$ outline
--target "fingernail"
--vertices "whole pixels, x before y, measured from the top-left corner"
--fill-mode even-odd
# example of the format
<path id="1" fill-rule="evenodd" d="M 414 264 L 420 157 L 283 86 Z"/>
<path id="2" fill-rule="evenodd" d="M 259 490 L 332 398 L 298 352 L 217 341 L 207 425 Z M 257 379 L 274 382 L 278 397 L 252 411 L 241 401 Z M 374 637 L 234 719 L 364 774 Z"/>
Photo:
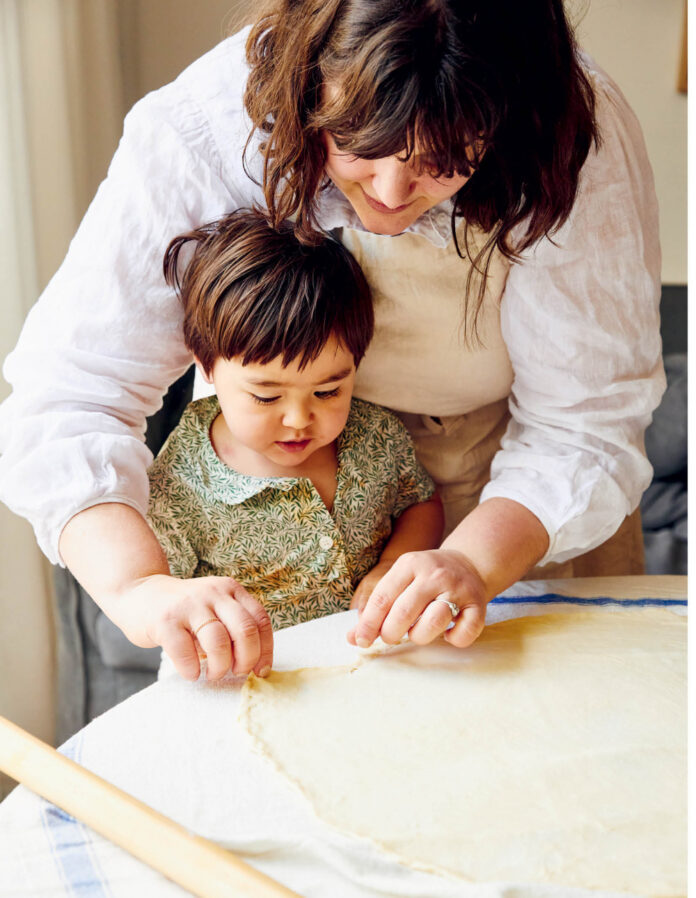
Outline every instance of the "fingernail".
<path id="1" fill-rule="evenodd" d="M 259 672 L 258 676 L 263 678 L 267 677 L 270 673 L 272 669 L 268 666 L 264 666 Z"/>
<path id="2" fill-rule="evenodd" d="M 367 648 L 371 645 L 371 641 L 368 640 L 363 637 L 358 637 L 356 641 L 357 646 L 361 648 Z"/>

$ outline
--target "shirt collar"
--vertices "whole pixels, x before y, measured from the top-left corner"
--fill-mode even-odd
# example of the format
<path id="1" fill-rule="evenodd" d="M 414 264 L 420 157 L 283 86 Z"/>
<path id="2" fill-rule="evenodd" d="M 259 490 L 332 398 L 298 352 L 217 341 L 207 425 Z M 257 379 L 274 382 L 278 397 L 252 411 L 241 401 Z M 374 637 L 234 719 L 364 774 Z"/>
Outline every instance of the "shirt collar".
<path id="1" fill-rule="evenodd" d="M 199 433 L 198 458 L 202 489 L 207 493 L 211 501 L 221 501 L 230 505 L 239 505 L 268 488 L 287 492 L 295 488 L 300 481 L 307 478 L 279 477 L 258 477 L 240 473 L 223 463 L 216 454 L 209 436 L 211 424 L 220 411 L 218 397 L 214 395 L 193 402 L 190 410 L 195 422 L 194 426 Z M 345 428 L 338 438 L 337 448 L 339 464 L 339 477 L 349 473 L 354 476 L 360 467 L 354 457 L 356 453 L 355 424 L 359 400 L 353 399 Z"/>
<path id="2" fill-rule="evenodd" d="M 198 460 L 201 479 L 201 487 L 213 501 L 221 501 L 231 505 L 241 504 L 264 490 L 269 488 L 287 491 L 293 488 L 300 478 L 272 477 L 258 477 L 240 473 L 222 462 L 216 454 L 210 439 L 210 428 L 213 421 L 220 411 L 219 401 L 216 394 L 196 401 L 190 408 L 194 421 L 194 425 L 199 434 L 198 447 Z"/>

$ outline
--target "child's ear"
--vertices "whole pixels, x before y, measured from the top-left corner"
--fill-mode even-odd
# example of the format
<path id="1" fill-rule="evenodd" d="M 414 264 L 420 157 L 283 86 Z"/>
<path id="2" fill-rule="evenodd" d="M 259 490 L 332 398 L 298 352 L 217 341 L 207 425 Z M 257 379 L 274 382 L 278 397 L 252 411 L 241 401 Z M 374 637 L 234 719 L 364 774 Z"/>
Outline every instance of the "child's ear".
<path id="1" fill-rule="evenodd" d="M 197 356 L 194 355 L 194 361 L 197 368 L 206 383 L 210 384 L 214 383 L 211 375 L 207 373 L 204 367 L 200 361 Z"/>

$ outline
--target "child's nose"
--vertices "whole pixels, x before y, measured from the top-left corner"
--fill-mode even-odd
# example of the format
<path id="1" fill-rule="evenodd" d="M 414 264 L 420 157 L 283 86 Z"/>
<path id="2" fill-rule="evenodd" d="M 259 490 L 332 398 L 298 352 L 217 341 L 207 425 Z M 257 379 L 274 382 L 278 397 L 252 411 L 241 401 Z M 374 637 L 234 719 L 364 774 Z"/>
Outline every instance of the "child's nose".
<path id="1" fill-rule="evenodd" d="M 283 424 L 287 427 L 296 430 L 301 430 L 309 425 L 311 418 L 311 412 L 306 404 L 298 402 L 299 403 L 293 403 L 286 408 L 283 417 Z"/>

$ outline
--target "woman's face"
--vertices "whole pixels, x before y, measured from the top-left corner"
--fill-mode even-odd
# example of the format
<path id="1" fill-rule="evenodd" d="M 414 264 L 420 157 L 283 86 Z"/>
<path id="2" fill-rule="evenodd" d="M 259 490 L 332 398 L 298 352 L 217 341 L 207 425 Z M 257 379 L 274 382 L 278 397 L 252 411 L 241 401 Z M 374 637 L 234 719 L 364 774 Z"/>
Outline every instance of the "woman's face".
<path id="1" fill-rule="evenodd" d="M 454 195 L 466 182 L 470 176 L 434 177 L 428 173 L 427 161 L 415 153 L 406 163 L 395 156 L 378 159 L 365 159 L 339 150 L 329 132 L 322 132 L 327 152 L 325 172 L 335 185 L 347 198 L 367 230 L 379 234 L 398 235 L 416 221 L 424 212 Z"/>

